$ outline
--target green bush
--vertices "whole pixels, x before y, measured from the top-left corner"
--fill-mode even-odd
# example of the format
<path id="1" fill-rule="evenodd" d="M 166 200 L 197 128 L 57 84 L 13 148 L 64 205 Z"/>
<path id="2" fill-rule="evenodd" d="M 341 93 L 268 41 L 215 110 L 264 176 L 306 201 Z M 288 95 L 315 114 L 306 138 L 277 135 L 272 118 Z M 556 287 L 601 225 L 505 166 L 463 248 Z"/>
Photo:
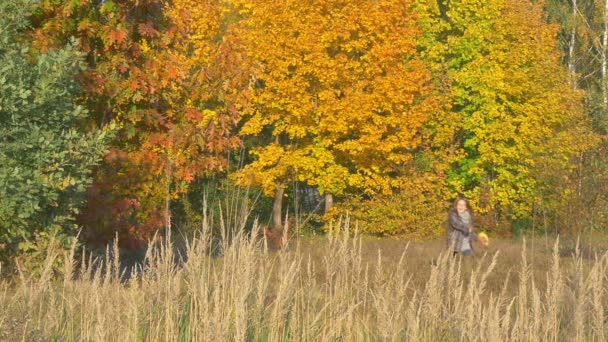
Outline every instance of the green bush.
<path id="1" fill-rule="evenodd" d="M 83 204 L 85 191 L 90 184 L 92 168 L 99 163 L 106 148 L 109 130 L 84 131 L 82 124 L 88 116 L 87 111 L 73 100 L 80 90 L 74 76 L 84 69 L 83 55 L 77 50 L 77 41 L 71 41 L 65 48 L 38 55 L 30 50 L 23 31 L 27 28 L 27 17 L 31 3 L 23 0 L 4 0 L 0 4 L 0 98 L 0 256 L 7 257 L 21 251 L 36 255 L 31 249 L 46 244 L 39 240 L 45 236 L 55 235 L 59 241 L 69 244 L 77 229 L 73 219 Z"/>

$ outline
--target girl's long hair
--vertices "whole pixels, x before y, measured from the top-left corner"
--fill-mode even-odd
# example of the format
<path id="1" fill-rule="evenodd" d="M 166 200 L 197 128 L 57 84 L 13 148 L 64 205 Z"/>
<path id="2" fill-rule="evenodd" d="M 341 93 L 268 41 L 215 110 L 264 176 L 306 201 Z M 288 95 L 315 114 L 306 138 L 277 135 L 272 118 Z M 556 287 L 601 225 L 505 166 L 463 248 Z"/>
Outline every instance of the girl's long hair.
<path id="1" fill-rule="evenodd" d="M 473 211 L 469 201 L 466 197 L 462 196 L 458 196 L 460 197 L 457 197 L 453 203 L 453 204 L 450 209 L 450 212 L 457 212 L 457 206 L 458 202 L 463 201 L 465 202 L 466 207 L 472 217 L 473 215 Z"/>

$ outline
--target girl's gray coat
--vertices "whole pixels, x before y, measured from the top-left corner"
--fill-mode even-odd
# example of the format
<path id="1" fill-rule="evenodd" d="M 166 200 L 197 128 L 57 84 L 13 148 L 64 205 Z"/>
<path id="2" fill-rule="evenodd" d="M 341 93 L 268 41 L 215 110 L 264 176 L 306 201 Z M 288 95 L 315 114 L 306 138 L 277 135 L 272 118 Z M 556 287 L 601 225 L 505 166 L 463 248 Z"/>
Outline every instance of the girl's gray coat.
<path id="1" fill-rule="evenodd" d="M 470 245 L 472 250 L 472 242 L 476 239 L 476 235 L 473 231 L 469 233 L 467 225 L 463 221 L 455 210 L 452 210 L 449 212 L 448 221 L 447 244 L 449 248 L 456 252 L 461 252 L 464 239 L 469 239 Z M 471 214 L 471 225 L 474 226 L 474 219 Z"/>

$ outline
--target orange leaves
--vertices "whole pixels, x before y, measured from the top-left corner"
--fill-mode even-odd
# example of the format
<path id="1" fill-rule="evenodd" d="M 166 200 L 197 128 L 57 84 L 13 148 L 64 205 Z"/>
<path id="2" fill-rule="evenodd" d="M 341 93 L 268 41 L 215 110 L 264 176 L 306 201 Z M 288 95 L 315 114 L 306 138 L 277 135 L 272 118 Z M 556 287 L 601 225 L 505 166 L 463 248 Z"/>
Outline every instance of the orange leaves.
<path id="1" fill-rule="evenodd" d="M 188 190 L 188 185 L 198 177 L 226 170 L 226 153 L 240 145 L 240 139 L 234 135 L 234 128 L 240 118 L 241 109 L 247 106 L 247 62 L 228 33 L 222 31 L 228 19 L 225 5 L 216 1 L 185 1 L 138 0 L 116 1 L 109 0 L 101 2 L 85 2 L 65 10 L 68 2 L 45 2 L 36 29 L 40 47 L 64 46 L 64 37 L 74 35 L 82 40 L 81 48 L 88 56 L 90 71 L 82 78 L 87 93 L 83 100 L 91 110 L 93 126 L 114 119 L 122 126 L 113 148 L 124 152 L 120 158 L 109 156 L 99 175 L 98 183 L 110 183 L 106 189 L 118 204 L 121 199 L 136 197 L 141 204 L 141 209 L 131 217 L 126 213 L 120 216 L 156 225 L 162 223 L 157 214 L 166 199 L 178 197 Z M 158 228 L 150 225 L 150 231 Z"/>
<path id="2" fill-rule="evenodd" d="M 151 22 L 146 22 L 144 23 L 140 23 L 138 26 L 138 31 L 142 36 L 152 38 L 157 37 L 158 33 Z"/>
<path id="3" fill-rule="evenodd" d="M 117 48 L 121 48 L 119 47 L 124 46 L 124 44 L 127 38 L 127 32 L 126 32 L 122 29 L 117 28 L 110 31 L 106 36 L 105 42 L 106 46 L 106 50 L 107 49 L 111 47 L 114 46 Z"/>
<path id="4" fill-rule="evenodd" d="M 191 108 L 190 108 L 186 110 L 186 115 L 188 119 L 189 120 L 194 123 L 198 123 L 202 120 L 202 116 L 201 112 L 195 109 Z"/>
<path id="5" fill-rule="evenodd" d="M 436 101 L 430 95 L 431 74 L 428 67 L 415 56 L 416 36 L 419 31 L 414 17 L 409 11 L 405 1 L 323 1 L 315 2 L 289 1 L 278 3 L 263 0 L 239 1 L 245 19 L 236 31 L 251 59 L 257 62 L 253 66 L 253 74 L 259 85 L 254 88 L 253 106 L 244 123 L 241 134 L 256 135 L 266 129 L 271 129 L 274 137 L 288 137 L 282 141 L 286 148 L 282 153 L 283 173 L 279 176 L 273 162 L 274 154 L 256 152 L 258 160 L 248 167 L 248 172 L 257 172 L 259 177 L 283 180 L 292 176 L 311 185 L 319 185 L 323 192 L 340 193 L 349 187 L 362 188 L 371 191 L 389 191 L 392 186 L 389 176 L 411 157 L 400 157 L 412 153 L 421 146 L 420 134 L 431 112 L 436 109 Z M 267 145 L 259 148 L 275 150 L 277 146 Z M 274 182 L 267 182 L 270 190 Z"/>

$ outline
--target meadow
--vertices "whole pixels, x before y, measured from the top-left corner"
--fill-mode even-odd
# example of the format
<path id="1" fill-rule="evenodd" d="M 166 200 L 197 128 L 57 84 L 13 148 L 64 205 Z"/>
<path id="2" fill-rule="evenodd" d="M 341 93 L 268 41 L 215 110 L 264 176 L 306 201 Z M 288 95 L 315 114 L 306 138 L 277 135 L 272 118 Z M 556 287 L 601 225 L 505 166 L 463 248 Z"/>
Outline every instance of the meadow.
<path id="1" fill-rule="evenodd" d="M 51 250 L 42 273 L 35 277 L 24 274 L 1 281 L 0 290 L 0 340 L 115 341 L 466 341 L 605 340 L 607 300 L 606 296 L 608 259 L 602 239 L 575 240 L 544 236 L 492 241 L 488 248 L 479 248 L 472 258 L 455 257 L 444 252 L 444 240 L 418 242 L 362 237 L 357 234 L 355 224 L 340 222 L 326 237 L 292 238 L 281 251 L 270 250 L 255 227 L 251 233 L 228 234 L 225 230 L 220 241 L 212 237 L 212 227 L 204 223 L 194 238 L 165 237 L 147 251 L 145 263 L 127 269 L 120 264 L 118 248 L 110 249 L 104 258 L 76 257 L 74 248 L 59 273 L 52 270 L 55 253 Z"/>
<path id="2" fill-rule="evenodd" d="M 0 341 L 602 341 L 606 338 L 608 243 L 608 0 L 461 0 L 439 1 L 417 0 L 118 0 L 76 1 L 0 0 Z M 440 227 L 450 203 L 460 195 L 469 198 L 477 226 L 490 230 L 491 244 L 468 259 L 448 254 Z M 220 213 L 216 222 L 208 212 Z M 283 229 L 294 221 L 290 234 Z M 253 223 L 254 216 L 268 224 Z"/>

